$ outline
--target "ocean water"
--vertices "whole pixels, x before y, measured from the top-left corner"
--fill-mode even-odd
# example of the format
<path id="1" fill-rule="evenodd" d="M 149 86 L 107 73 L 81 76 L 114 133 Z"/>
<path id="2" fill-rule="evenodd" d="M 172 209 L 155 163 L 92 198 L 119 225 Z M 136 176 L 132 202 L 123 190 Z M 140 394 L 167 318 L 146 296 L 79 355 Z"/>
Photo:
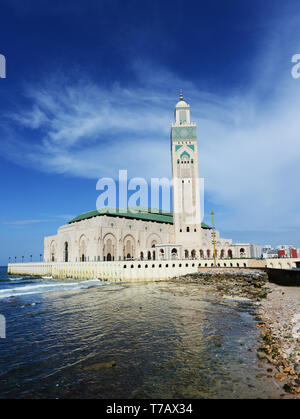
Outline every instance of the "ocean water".
<path id="1" fill-rule="evenodd" d="M 0 272 L 0 314 L 6 318 L 6 339 L 0 339 L 0 398 L 235 398 L 272 397 L 275 393 L 265 380 L 255 377 L 262 372 L 258 367 L 256 351 L 258 332 L 254 315 L 254 306 L 249 302 L 225 300 L 199 289 L 197 285 L 165 282 L 129 284 L 102 282 L 98 280 L 83 281 L 73 280 L 53 280 L 46 278 L 12 277 Z M 96 368 L 102 363 L 108 363 L 113 361 L 117 364 L 111 368 Z"/>

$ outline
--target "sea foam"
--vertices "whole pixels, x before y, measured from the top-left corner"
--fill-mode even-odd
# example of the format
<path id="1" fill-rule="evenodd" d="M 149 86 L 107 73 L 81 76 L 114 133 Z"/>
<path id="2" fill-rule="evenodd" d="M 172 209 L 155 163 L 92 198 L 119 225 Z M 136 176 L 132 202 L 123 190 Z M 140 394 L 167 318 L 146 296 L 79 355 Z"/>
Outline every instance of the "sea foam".
<path id="1" fill-rule="evenodd" d="M 81 289 L 85 289 L 96 286 L 102 285 L 105 283 L 97 279 L 92 279 L 76 282 L 61 282 L 45 283 L 41 282 L 33 284 L 18 286 L 13 287 L 0 290 L 0 299 L 27 295 L 34 294 L 39 294 L 48 292 L 61 291 L 76 290 Z"/>

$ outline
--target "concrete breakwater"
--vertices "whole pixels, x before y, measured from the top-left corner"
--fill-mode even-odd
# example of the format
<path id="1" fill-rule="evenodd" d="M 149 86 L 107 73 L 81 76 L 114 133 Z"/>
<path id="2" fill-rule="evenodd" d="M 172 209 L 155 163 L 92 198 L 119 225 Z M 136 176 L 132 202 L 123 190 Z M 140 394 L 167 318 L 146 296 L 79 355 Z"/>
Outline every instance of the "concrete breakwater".
<path id="1" fill-rule="evenodd" d="M 249 259 L 232 259 L 228 260 L 217 260 L 217 268 L 212 268 L 213 264 L 213 260 L 181 260 L 141 261 L 96 262 L 57 262 L 47 263 L 43 262 L 35 263 L 14 263 L 8 265 L 8 274 L 15 275 L 48 276 L 57 279 L 71 278 L 76 279 L 88 279 L 97 278 L 101 280 L 117 281 L 145 281 L 170 279 L 175 277 L 198 272 L 200 270 L 212 270 L 228 268 L 244 268 L 265 267 L 265 261 L 261 261 Z"/>
<path id="2" fill-rule="evenodd" d="M 101 280 L 117 281 L 145 281 L 170 279 L 179 276 L 204 271 L 217 273 L 220 270 L 236 269 L 247 268 L 268 269 L 268 271 L 277 271 L 277 275 L 281 275 L 283 282 L 285 279 L 285 270 L 290 272 L 297 267 L 298 259 L 291 259 L 275 260 L 269 259 L 265 260 L 251 259 L 223 259 L 217 260 L 217 267 L 213 267 L 214 264 L 212 260 L 188 260 L 163 260 L 125 261 L 103 262 L 58 262 L 14 263 L 8 264 L 8 274 L 15 275 L 42 276 L 47 276 L 59 279 L 69 278 L 78 279 L 88 279 L 97 278 Z"/>

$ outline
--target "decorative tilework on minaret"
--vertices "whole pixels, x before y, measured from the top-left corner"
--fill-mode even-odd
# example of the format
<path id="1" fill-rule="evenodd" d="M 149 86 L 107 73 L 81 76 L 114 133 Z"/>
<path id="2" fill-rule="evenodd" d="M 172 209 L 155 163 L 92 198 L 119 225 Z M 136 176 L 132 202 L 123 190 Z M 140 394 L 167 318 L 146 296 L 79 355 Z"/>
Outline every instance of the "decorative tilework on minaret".
<path id="1" fill-rule="evenodd" d="M 175 123 L 172 124 L 171 133 L 172 170 L 173 182 L 173 202 L 175 242 L 179 244 L 190 245 L 201 245 L 201 226 L 200 203 L 200 195 L 198 173 L 198 152 L 197 147 L 196 124 L 191 122 L 190 117 L 190 106 L 183 99 L 182 91 L 180 94 L 180 99 L 175 108 Z"/>

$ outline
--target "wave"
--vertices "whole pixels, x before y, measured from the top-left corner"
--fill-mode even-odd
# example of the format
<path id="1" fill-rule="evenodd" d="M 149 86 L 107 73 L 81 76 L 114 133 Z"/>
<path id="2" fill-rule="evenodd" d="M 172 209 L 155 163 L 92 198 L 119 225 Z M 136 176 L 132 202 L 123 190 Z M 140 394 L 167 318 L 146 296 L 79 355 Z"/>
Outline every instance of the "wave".
<path id="1" fill-rule="evenodd" d="M 60 291 L 76 290 L 81 289 L 88 289 L 88 288 L 105 284 L 108 284 L 108 282 L 103 282 L 97 279 L 91 279 L 78 282 L 64 282 L 44 283 L 40 282 L 40 283 L 33 284 L 4 289 L 0 290 L 0 299 L 12 297 L 28 295 L 35 294 L 40 294 L 49 292 Z"/>
<path id="2" fill-rule="evenodd" d="M 8 278 L 9 281 L 20 281 L 24 279 L 23 277 L 18 277 L 14 278 Z"/>

